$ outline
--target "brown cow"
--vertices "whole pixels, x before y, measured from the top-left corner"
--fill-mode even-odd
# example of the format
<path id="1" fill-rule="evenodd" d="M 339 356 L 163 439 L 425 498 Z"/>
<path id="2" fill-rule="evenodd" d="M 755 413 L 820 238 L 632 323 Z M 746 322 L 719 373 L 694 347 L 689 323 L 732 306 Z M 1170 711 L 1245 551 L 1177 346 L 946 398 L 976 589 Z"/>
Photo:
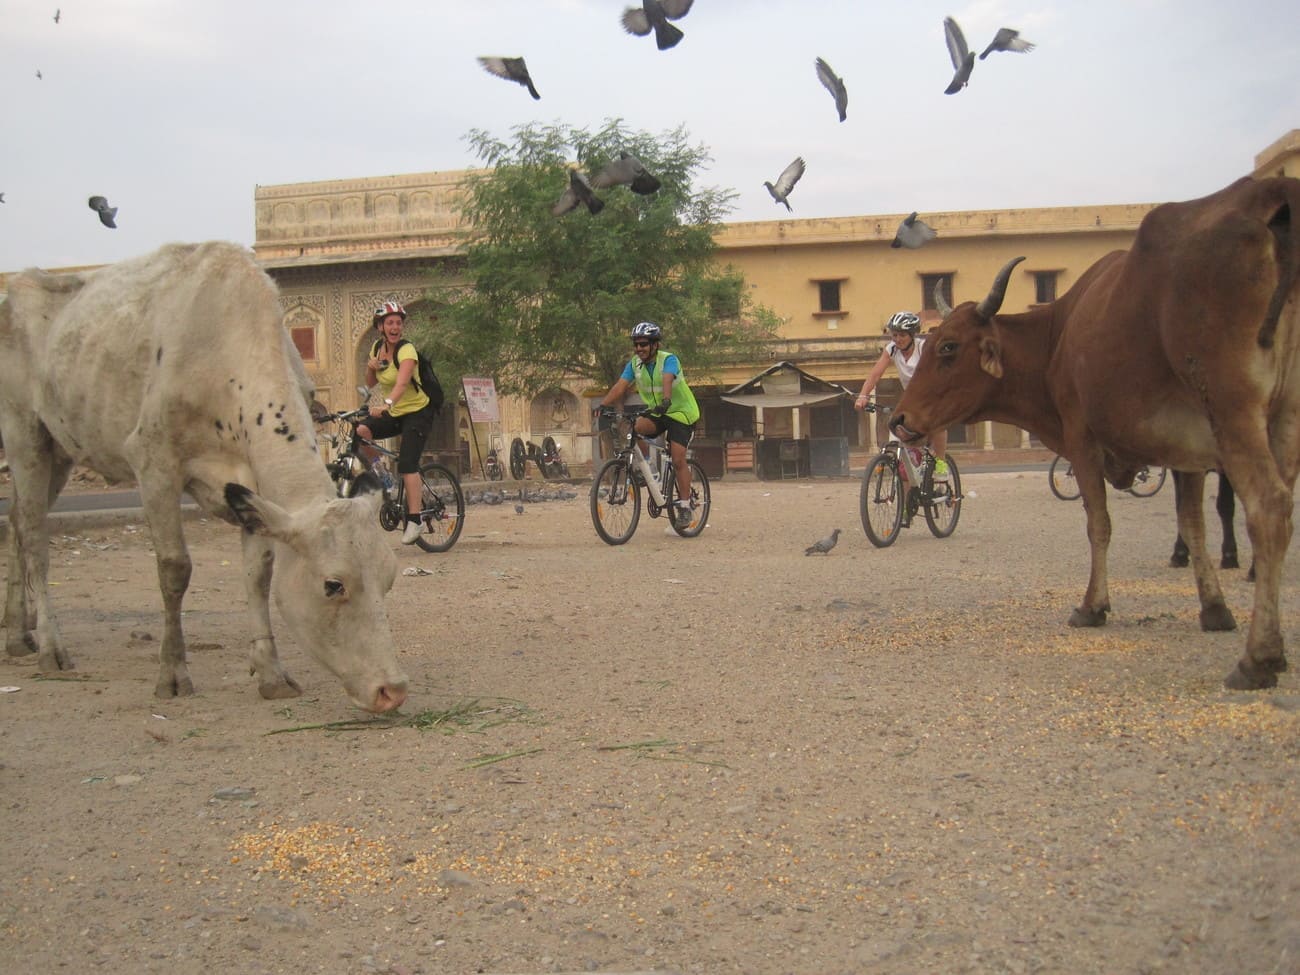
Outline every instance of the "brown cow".
<path id="1" fill-rule="evenodd" d="M 1244 655 L 1225 681 L 1233 689 L 1273 687 L 1286 662 L 1278 615 L 1279 584 L 1292 529 L 1293 490 L 1300 461 L 1300 239 L 1292 220 L 1300 210 L 1300 179 L 1245 179 L 1203 199 L 1162 205 L 1145 216 L 1131 249 L 1103 256 L 1056 302 L 1019 314 L 997 314 L 1017 257 L 1000 271 L 987 298 L 952 309 L 931 336 L 890 426 L 908 443 L 958 422 L 991 419 L 1022 426 L 1071 461 L 1085 504 L 1092 559 L 1088 589 L 1069 621 L 1074 626 L 1102 626 L 1110 606 L 1105 558 L 1112 528 L 1106 506 L 1106 479 L 1119 488 L 1129 486 L 1140 464 L 1164 465 L 1178 472 L 1178 526 L 1191 551 L 1205 630 L 1235 628 L 1206 549 L 1202 501 L 1205 472 L 1221 464 L 1243 503 L 1256 562 L 1255 603 Z"/>

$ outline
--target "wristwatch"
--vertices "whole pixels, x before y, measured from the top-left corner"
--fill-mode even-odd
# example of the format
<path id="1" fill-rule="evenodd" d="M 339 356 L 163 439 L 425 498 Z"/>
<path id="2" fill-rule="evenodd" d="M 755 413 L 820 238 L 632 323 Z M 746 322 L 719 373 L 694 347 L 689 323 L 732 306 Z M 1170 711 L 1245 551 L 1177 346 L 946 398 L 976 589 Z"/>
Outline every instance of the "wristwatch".
<path id="1" fill-rule="evenodd" d="M 383 401 L 388 407 L 392 407 L 394 402 L 391 398 L 386 398 Z"/>

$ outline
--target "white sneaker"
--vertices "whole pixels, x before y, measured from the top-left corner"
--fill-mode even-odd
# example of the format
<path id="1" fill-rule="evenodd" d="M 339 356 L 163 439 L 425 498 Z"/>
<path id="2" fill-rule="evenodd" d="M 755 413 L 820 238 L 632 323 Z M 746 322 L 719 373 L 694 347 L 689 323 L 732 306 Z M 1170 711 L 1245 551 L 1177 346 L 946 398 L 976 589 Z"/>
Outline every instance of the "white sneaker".
<path id="1" fill-rule="evenodd" d="M 403 532 L 402 539 L 402 544 L 409 545 L 414 544 L 418 539 L 424 528 L 422 521 L 418 519 L 413 521 L 408 521 Z"/>

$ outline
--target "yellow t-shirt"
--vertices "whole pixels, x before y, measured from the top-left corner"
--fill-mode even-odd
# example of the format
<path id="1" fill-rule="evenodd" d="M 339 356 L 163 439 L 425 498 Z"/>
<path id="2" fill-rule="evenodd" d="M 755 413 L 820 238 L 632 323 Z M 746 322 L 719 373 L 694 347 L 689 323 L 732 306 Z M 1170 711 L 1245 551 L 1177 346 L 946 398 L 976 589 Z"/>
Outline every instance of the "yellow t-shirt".
<path id="1" fill-rule="evenodd" d="M 409 360 L 415 363 L 407 386 L 401 397 L 389 409 L 390 415 L 396 417 L 417 412 L 429 404 L 429 397 L 421 390 L 417 390 L 416 385 L 418 381 L 418 354 L 413 344 L 408 340 L 404 340 L 397 352 L 397 358 L 389 363 L 387 367 L 376 372 L 376 379 L 381 388 L 382 398 L 391 398 L 391 394 L 397 382 L 400 363 Z M 382 340 L 373 347 L 376 355 L 382 346 Z"/>

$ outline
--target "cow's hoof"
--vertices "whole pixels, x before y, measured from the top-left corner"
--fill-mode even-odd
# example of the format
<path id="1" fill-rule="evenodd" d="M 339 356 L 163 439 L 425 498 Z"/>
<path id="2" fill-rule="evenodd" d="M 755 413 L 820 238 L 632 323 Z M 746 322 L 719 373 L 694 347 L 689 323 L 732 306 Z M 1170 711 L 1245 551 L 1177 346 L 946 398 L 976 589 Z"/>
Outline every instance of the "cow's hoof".
<path id="1" fill-rule="evenodd" d="M 166 676 L 160 677 L 155 687 L 155 696 L 161 699 L 192 696 L 195 694 L 195 689 L 191 678 L 186 674 L 178 677 Z"/>
<path id="2" fill-rule="evenodd" d="M 261 697 L 268 700 L 275 700 L 291 698 L 299 696 L 303 693 L 301 688 L 294 679 L 285 674 L 281 681 L 265 681 L 259 682 L 258 692 Z"/>
<path id="3" fill-rule="evenodd" d="M 37 672 L 44 674 L 51 674 L 75 669 L 75 664 L 66 650 L 60 647 L 52 650 L 40 652 L 37 663 Z"/>
<path id="4" fill-rule="evenodd" d="M 1244 660 L 1240 661 L 1224 680 L 1225 687 L 1234 690 L 1254 690 L 1271 688 L 1278 684 L 1277 672 L 1286 668 L 1285 658 L 1280 659 L 1257 663 L 1251 663 Z"/>
<path id="5" fill-rule="evenodd" d="M 1200 623 L 1202 631 L 1211 632 L 1235 630 L 1237 625 L 1234 617 L 1230 610 L 1223 604 L 1217 604 L 1202 608 L 1200 615 Z"/>
<path id="6" fill-rule="evenodd" d="M 18 632 L 6 639 L 6 652 L 9 657 L 18 658 L 28 656 L 39 651 L 34 635 L 31 631 Z"/>
<path id="7" fill-rule="evenodd" d="M 1106 610 L 1090 610 L 1083 607 L 1079 607 L 1074 609 L 1068 621 L 1068 625 L 1075 627 L 1099 627 L 1105 625 L 1107 614 Z"/>
<path id="8" fill-rule="evenodd" d="M 1176 568 L 1186 568 L 1189 564 L 1189 555 L 1174 553 L 1169 560 L 1169 567 Z"/>
<path id="9" fill-rule="evenodd" d="M 1239 561 L 1236 554 L 1224 554 L 1221 559 L 1220 569 L 1236 569 L 1240 568 Z"/>

